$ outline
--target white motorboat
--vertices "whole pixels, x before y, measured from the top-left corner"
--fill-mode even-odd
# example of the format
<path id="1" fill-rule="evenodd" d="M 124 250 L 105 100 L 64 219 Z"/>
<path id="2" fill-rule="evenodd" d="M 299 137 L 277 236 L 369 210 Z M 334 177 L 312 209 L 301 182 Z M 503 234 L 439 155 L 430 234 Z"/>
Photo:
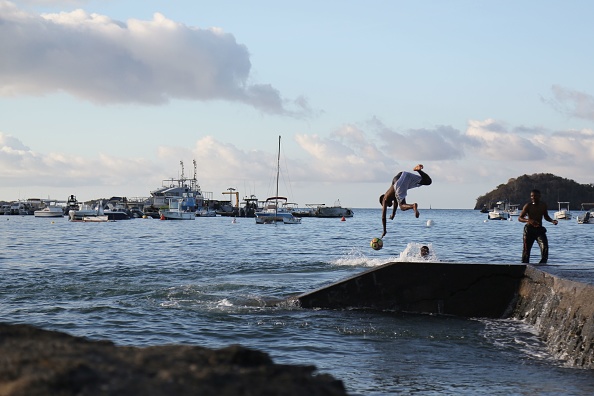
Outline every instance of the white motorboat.
<path id="1" fill-rule="evenodd" d="M 576 216 L 577 223 L 580 224 L 594 224 L 594 203 L 582 203 L 581 207 L 581 211 L 584 213 Z"/>
<path id="2" fill-rule="evenodd" d="M 196 203 L 194 195 L 192 192 L 183 193 L 182 198 L 169 198 L 169 206 L 167 209 L 163 209 L 159 211 L 161 220 L 194 220 L 196 217 Z"/>
<path id="3" fill-rule="evenodd" d="M 107 215 L 96 215 L 94 216 L 83 216 L 81 220 L 76 220 L 74 221 L 91 222 L 106 222 L 110 221 Z"/>
<path id="4" fill-rule="evenodd" d="M 572 218 L 572 214 L 570 211 L 569 206 L 569 202 L 558 202 L 559 207 L 557 212 L 554 213 L 554 219 L 561 220 L 569 220 Z"/>
<path id="5" fill-rule="evenodd" d="M 107 215 L 105 215 L 103 208 L 103 204 L 101 200 L 96 206 L 97 207 L 92 207 L 88 204 L 80 204 L 78 210 L 72 209 L 68 212 L 69 220 L 75 222 L 79 221 L 88 222 L 105 222 L 110 220 Z"/>
<path id="6" fill-rule="evenodd" d="M 508 213 L 509 211 L 510 216 L 514 217 L 515 216 L 519 216 L 520 212 L 519 208 L 519 204 L 511 204 L 510 203 Z"/>
<path id="7" fill-rule="evenodd" d="M 286 224 L 300 224 L 301 222 L 301 218 L 292 215 L 291 217 L 283 217 L 283 223 Z"/>
<path id="8" fill-rule="evenodd" d="M 488 212 L 488 219 L 491 220 L 509 220 L 510 216 L 510 214 L 508 210 L 508 208 L 506 208 L 506 203 L 503 201 L 498 201 L 495 206 L 492 210 Z"/>
<path id="9" fill-rule="evenodd" d="M 63 208 L 55 205 L 48 205 L 42 209 L 36 210 L 34 212 L 34 216 L 37 217 L 51 217 L 49 218 L 63 217 L 64 215 Z"/>
<path id="10" fill-rule="evenodd" d="M 216 211 L 208 208 L 204 208 L 197 210 L 195 214 L 197 218 L 198 217 L 216 217 L 217 214 Z"/>
<path id="11" fill-rule="evenodd" d="M 74 221 L 81 220 L 85 217 L 93 217 L 98 215 L 99 210 L 90 206 L 89 204 L 83 203 L 79 205 L 79 209 L 71 209 L 68 213 L 70 221 Z"/>
<path id="12" fill-rule="evenodd" d="M 594 212 L 590 211 L 586 211 L 583 215 L 580 215 L 576 216 L 577 222 L 579 224 L 594 224 Z"/>

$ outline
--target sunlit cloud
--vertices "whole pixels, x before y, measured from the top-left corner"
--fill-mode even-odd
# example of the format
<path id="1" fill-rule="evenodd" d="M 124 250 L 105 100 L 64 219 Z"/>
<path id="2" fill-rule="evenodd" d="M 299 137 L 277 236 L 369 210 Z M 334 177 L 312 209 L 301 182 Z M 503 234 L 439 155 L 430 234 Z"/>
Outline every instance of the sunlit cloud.
<path id="1" fill-rule="evenodd" d="M 380 183 L 387 186 L 394 175 L 401 170 L 412 170 L 415 164 L 422 163 L 436 182 L 431 191 L 440 194 L 456 195 L 456 186 L 481 183 L 495 187 L 511 178 L 534 173 L 551 173 L 585 183 L 594 181 L 594 131 L 590 129 L 562 131 L 547 131 L 540 128 L 522 128 L 521 134 L 501 122 L 492 119 L 482 120 L 470 120 L 466 131 L 458 131 L 450 127 L 439 126 L 432 129 L 396 131 L 374 121 L 360 125 L 345 124 L 326 136 L 301 133 L 283 139 L 283 145 L 293 145 L 292 156 L 282 155 L 281 166 L 289 175 L 290 181 L 306 189 L 315 185 L 350 186 L 358 192 L 370 183 Z M 261 191 L 269 184 L 276 170 L 277 152 L 243 149 L 231 143 L 222 142 L 211 136 L 200 137 L 190 146 L 159 146 L 154 157 L 142 158 L 120 158 L 97 152 L 90 158 L 54 153 L 35 152 L 17 138 L 0 132 L 0 185 L 58 187 L 74 190 L 87 186 L 116 196 L 123 189 L 133 189 L 145 197 L 163 179 L 180 176 L 178 163 L 183 159 L 186 177 L 194 176 L 194 159 L 198 181 L 206 191 L 221 192 L 229 187 L 246 183 Z"/>
<path id="2" fill-rule="evenodd" d="M 477 153 L 483 155 L 487 158 L 493 160 L 500 160 L 525 161 L 546 159 L 547 155 L 546 151 L 528 137 L 521 135 L 510 133 L 504 125 L 497 123 L 495 120 L 489 119 L 482 121 L 477 121 L 473 120 L 469 122 L 469 126 L 466 135 L 477 143 L 474 147 Z"/>
<path id="3" fill-rule="evenodd" d="M 294 99 L 284 98 L 279 90 L 269 84 L 254 82 L 249 50 L 232 35 L 217 27 L 205 28 L 190 26 L 174 21 L 159 13 L 155 13 L 152 20 L 130 19 L 126 21 L 119 21 L 80 9 L 70 12 L 51 13 L 38 15 L 20 9 L 13 3 L 0 0 L 0 37 L 10 37 L 10 40 L 0 40 L 0 96 L 43 95 L 64 92 L 89 102 L 100 104 L 134 103 L 156 105 L 165 104 L 174 99 L 203 101 L 220 100 L 243 103 L 265 113 L 301 117 L 307 116 L 313 112 L 304 96 Z"/>

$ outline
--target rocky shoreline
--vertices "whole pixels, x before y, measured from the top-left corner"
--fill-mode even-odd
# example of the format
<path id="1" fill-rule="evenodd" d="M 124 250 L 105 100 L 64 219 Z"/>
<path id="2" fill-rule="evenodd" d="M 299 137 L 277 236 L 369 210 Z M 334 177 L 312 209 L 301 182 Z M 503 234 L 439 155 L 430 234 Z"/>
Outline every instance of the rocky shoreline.
<path id="1" fill-rule="evenodd" d="M 94 341 L 54 331 L 48 331 L 31 326 L 0 323 L 0 396 L 34 396 L 39 395 L 76 396 L 122 396 L 139 395 L 150 396 L 173 395 L 179 396 L 192 395 L 222 396 L 231 395 L 299 395 L 318 396 L 347 395 L 343 383 L 327 374 L 316 374 L 316 366 L 302 366 L 275 364 L 267 353 L 235 345 L 216 350 L 191 345 L 170 345 L 143 347 L 117 346 L 109 341 Z"/>

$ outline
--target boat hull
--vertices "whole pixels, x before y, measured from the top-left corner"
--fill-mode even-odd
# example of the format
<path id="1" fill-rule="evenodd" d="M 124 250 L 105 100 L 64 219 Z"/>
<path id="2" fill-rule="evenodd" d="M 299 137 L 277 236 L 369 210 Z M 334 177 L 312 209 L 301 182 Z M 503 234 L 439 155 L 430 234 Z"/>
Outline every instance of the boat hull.
<path id="1" fill-rule="evenodd" d="M 63 217 L 64 215 L 62 208 L 55 207 L 57 208 L 47 208 L 40 210 L 38 210 L 34 211 L 34 216 L 37 217 L 43 217 L 48 218 L 48 217 L 52 218 Z"/>
<path id="2" fill-rule="evenodd" d="M 354 214 L 352 210 L 348 208 L 338 207 L 320 207 L 315 210 L 314 215 L 315 217 L 326 218 L 330 218 L 353 217 Z"/>
<path id="3" fill-rule="evenodd" d="M 509 213 L 503 212 L 496 213 L 490 212 L 489 215 L 489 220 L 508 220 L 510 217 Z"/>
<path id="4" fill-rule="evenodd" d="M 194 220 L 196 216 L 195 212 L 190 212 L 172 211 L 164 210 L 160 212 L 160 219 L 163 220 Z"/>

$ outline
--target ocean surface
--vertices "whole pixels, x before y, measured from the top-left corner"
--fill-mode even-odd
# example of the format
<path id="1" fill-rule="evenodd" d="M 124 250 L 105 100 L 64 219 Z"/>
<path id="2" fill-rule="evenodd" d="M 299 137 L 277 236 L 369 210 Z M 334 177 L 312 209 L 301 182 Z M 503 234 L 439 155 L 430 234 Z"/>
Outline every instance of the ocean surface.
<path id="1" fill-rule="evenodd" d="M 108 339 L 120 345 L 188 344 L 216 348 L 237 344 L 267 352 L 276 363 L 310 365 L 343 381 L 350 395 L 594 395 L 594 371 L 569 367 L 550 356 L 532 328 L 519 321 L 474 319 L 347 310 L 308 310 L 286 304 L 269 305 L 291 296 L 316 289 L 390 261 L 418 261 L 420 245 L 430 246 L 430 261 L 470 263 L 520 263 L 523 224 L 516 221 L 487 221 L 487 215 L 471 210 L 422 210 L 418 220 L 411 211 L 399 212 L 389 224 L 382 251 L 373 251 L 368 241 L 381 235 L 381 209 L 372 209 L 354 209 L 354 218 L 336 219 L 304 218 L 301 225 L 256 225 L 254 218 L 238 218 L 235 224 L 229 217 L 197 218 L 193 221 L 167 221 L 140 219 L 103 223 L 71 223 L 66 218 L 46 219 L 29 216 L 0 216 L 0 322 L 23 323 L 97 340 Z M 540 268 L 566 278 L 594 284 L 594 256 L 591 252 L 594 225 L 579 224 L 574 220 L 562 221 L 556 226 L 546 222 L 550 247 L 549 264 Z M 530 262 L 538 263 L 541 253 L 535 243 Z"/>

